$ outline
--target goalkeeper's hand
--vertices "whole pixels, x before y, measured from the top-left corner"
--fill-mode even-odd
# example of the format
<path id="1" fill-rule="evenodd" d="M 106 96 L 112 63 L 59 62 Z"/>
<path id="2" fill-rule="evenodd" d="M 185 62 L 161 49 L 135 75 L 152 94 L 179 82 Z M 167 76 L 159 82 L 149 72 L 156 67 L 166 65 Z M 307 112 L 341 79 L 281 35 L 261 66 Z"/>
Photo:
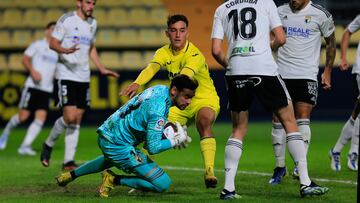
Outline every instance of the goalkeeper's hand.
<path id="1" fill-rule="evenodd" d="M 186 131 L 183 128 L 179 122 L 175 122 L 176 128 L 177 126 L 177 131 L 174 136 L 174 137 L 170 139 L 170 140 L 172 147 L 177 147 L 186 141 L 187 137 Z"/>
<path id="2" fill-rule="evenodd" d="M 188 144 L 192 142 L 192 140 L 190 136 L 188 136 L 187 131 L 187 127 L 188 126 L 184 125 L 182 127 L 186 135 L 186 140 L 182 143 L 179 145 L 173 148 L 175 149 L 179 149 L 179 150 L 187 148 Z"/>

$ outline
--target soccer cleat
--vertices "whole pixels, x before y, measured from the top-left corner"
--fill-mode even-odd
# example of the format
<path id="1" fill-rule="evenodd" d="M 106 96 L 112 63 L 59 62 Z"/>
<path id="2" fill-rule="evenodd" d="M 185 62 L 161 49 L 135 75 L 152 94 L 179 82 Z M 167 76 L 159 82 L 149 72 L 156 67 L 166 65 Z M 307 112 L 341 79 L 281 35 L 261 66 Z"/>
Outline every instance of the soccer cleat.
<path id="1" fill-rule="evenodd" d="M 286 167 L 276 167 L 274 170 L 273 176 L 272 177 L 269 181 L 269 184 L 275 185 L 280 184 L 282 177 L 284 177 L 285 176 L 287 172 Z"/>
<path id="2" fill-rule="evenodd" d="M 352 153 L 348 155 L 348 160 L 347 164 L 349 169 L 353 171 L 357 171 L 358 169 L 358 154 L 356 153 Z"/>
<path id="3" fill-rule="evenodd" d="M 216 188 L 218 180 L 217 179 L 215 176 L 205 176 L 204 181 L 207 189 L 208 188 Z"/>
<path id="4" fill-rule="evenodd" d="M 223 189 L 220 194 L 220 199 L 223 200 L 239 199 L 242 197 L 234 192 L 236 191 L 229 192 L 228 190 L 224 189 Z"/>
<path id="5" fill-rule="evenodd" d="M 44 167 L 48 167 L 50 163 L 50 159 L 51 155 L 52 147 L 48 146 L 44 141 L 43 145 L 42 152 L 41 150 L 40 160 L 42 164 Z"/>
<path id="6" fill-rule="evenodd" d="M 74 162 L 76 161 L 70 161 L 66 163 L 65 162 L 62 166 L 62 169 L 68 171 L 74 170 L 79 166 Z"/>
<path id="7" fill-rule="evenodd" d="M 66 172 L 61 174 L 55 178 L 57 182 L 58 185 L 62 187 L 64 187 L 73 180 L 70 172 Z"/>
<path id="8" fill-rule="evenodd" d="M 295 166 L 292 173 L 292 177 L 295 179 L 298 179 L 299 181 L 299 173 L 297 167 Z"/>
<path id="9" fill-rule="evenodd" d="M 114 180 L 116 175 L 110 170 L 105 170 L 102 175 L 102 183 L 99 188 L 99 196 L 105 198 L 107 198 L 108 197 L 110 192 L 115 186 Z"/>
<path id="10" fill-rule="evenodd" d="M 328 192 L 329 189 L 326 187 L 324 187 L 320 186 L 313 182 L 310 182 L 312 183 L 308 186 L 304 185 L 300 185 L 300 193 L 301 197 L 305 197 L 317 195 L 318 196 L 322 195 Z"/>
<path id="11" fill-rule="evenodd" d="M 7 144 L 8 136 L 7 134 L 3 134 L 0 138 L 0 150 L 4 150 L 5 149 Z"/>
<path id="12" fill-rule="evenodd" d="M 332 170 L 336 171 L 340 171 L 341 170 L 340 157 L 340 152 L 333 152 L 332 148 L 329 152 L 329 157 L 331 160 L 331 165 L 330 165 Z"/>
<path id="13" fill-rule="evenodd" d="M 35 156 L 36 154 L 36 152 L 30 147 L 20 147 L 19 149 L 18 147 L 18 152 L 20 155 L 24 155 Z"/>

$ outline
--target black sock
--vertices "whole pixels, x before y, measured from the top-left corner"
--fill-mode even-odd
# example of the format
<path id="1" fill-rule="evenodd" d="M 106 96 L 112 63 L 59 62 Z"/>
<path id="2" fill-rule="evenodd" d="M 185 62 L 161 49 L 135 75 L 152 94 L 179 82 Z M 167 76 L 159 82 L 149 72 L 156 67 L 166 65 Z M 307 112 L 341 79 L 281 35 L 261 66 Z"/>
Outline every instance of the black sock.
<path id="1" fill-rule="evenodd" d="M 120 181 L 121 177 L 120 175 L 116 175 L 114 178 L 114 184 L 116 185 L 120 185 Z"/>
<path id="2" fill-rule="evenodd" d="M 78 177 L 78 175 L 77 177 L 74 170 L 72 171 L 70 171 L 70 173 L 73 181 L 74 180 Z"/>

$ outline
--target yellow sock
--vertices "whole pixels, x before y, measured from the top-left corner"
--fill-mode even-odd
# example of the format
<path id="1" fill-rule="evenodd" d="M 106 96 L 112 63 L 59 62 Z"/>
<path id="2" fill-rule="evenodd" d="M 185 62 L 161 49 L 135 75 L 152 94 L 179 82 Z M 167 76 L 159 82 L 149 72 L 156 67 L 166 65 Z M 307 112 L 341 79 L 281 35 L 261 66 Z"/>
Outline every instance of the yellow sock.
<path id="1" fill-rule="evenodd" d="M 200 144 L 201 152 L 203 157 L 206 173 L 205 171 L 205 176 L 207 177 L 211 176 L 215 176 L 214 173 L 214 164 L 216 149 L 216 142 L 215 138 L 211 137 L 207 138 L 200 140 Z"/>

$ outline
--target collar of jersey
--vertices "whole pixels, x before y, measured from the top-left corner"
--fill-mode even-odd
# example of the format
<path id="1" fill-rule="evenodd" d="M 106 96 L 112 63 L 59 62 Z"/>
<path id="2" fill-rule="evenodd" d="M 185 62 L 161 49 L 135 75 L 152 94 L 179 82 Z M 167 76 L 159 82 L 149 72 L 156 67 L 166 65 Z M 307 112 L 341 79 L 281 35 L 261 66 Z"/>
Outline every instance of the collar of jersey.
<path id="1" fill-rule="evenodd" d="M 173 49 L 171 43 L 169 47 L 173 54 L 173 55 L 177 55 L 181 53 L 186 53 L 186 51 L 187 51 L 190 44 L 190 42 L 188 41 L 186 41 L 186 44 L 182 50 L 178 51 L 176 51 Z"/>

